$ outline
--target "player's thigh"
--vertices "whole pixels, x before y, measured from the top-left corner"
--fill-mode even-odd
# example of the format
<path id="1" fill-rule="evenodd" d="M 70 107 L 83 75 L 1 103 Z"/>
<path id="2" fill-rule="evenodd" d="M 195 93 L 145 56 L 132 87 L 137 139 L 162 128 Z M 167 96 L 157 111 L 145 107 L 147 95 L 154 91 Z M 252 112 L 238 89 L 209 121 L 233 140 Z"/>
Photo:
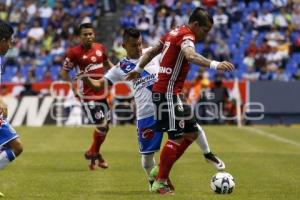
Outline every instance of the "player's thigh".
<path id="1" fill-rule="evenodd" d="M 109 110 L 109 108 L 107 103 L 104 99 L 103 101 L 96 101 L 84 102 L 82 105 L 89 122 L 89 124 L 93 124 L 97 126 L 107 126 L 108 123 L 110 119 Z"/>
<path id="2" fill-rule="evenodd" d="M 155 130 L 155 121 L 154 116 L 151 116 L 144 119 L 138 120 L 137 123 L 137 134 L 138 138 L 139 148 L 140 153 L 144 154 L 153 153 L 157 151 L 159 151 L 160 148 L 163 135 L 163 133 Z"/>

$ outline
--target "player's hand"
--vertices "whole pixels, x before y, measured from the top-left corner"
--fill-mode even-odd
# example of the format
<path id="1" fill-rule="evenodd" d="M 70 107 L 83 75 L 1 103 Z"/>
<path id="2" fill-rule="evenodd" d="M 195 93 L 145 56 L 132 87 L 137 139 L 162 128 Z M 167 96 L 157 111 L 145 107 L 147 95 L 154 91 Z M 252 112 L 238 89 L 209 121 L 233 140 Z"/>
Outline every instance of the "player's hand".
<path id="1" fill-rule="evenodd" d="M 229 62 L 225 61 L 223 61 L 219 63 L 217 67 L 217 70 L 226 71 L 233 71 L 235 68 L 233 64 Z"/>
<path id="2" fill-rule="evenodd" d="M 126 81 L 130 81 L 139 77 L 140 73 L 134 70 L 130 72 L 126 75 L 125 79 Z"/>

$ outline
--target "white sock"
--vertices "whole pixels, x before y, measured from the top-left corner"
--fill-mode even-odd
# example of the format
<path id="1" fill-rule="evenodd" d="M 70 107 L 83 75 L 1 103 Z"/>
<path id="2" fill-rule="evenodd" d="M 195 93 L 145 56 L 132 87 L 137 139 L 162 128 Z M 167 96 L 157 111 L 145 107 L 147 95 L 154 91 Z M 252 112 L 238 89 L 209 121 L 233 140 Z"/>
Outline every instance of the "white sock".
<path id="1" fill-rule="evenodd" d="M 8 158 L 6 151 L 2 151 L 1 153 L 0 151 L 0 169 L 2 169 L 11 162 Z"/>
<path id="2" fill-rule="evenodd" d="M 148 178 L 148 180 L 153 180 L 151 176 L 150 175 L 151 169 L 156 165 L 154 157 L 154 153 L 150 154 L 146 154 L 148 155 L 142 154 L 141 158 L 142 166 Z"/>
<path id="3" fill-rule="evenodd" d="M 199 135 L 196 140 L 196 142 L 199 146 L 203 152 L 205 154 L 210 152 L 210 150 L 208 142 L 204 131 L 200 125 L 198 124 L 197 124 L 199 131 Z"/>

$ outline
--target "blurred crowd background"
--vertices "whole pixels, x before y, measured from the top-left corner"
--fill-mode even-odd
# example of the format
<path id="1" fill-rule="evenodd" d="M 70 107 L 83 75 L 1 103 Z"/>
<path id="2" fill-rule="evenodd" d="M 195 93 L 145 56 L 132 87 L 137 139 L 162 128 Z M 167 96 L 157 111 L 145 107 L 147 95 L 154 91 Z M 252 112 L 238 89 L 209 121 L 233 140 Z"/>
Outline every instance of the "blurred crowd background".
<path id="1" fill-rule="evenodd" d="M 132 0 L 125 1 L 111 0 L 59 0 L 0 0 L 0 19 L 11 23 L 15 30 L 15 45 L 7 55 L 4 81 L 16 83 L 50 81 L 59 79 L 58 74 L 66 49 L 78 42 L 76 27 L 82 22 L 93 22 L 96 28 L 101 16 L 112 15 L 119 10 L 120 15 L 116 15 L 118 23 L 113 25 L 115 30 L 113 44 L 106 47 L 110 52 L 110 57 L 115 63 L 125 55 L 125 51 L 121 46 L 121 38 L 122 30 L 127 27 L 136 27 L 143 32 L 144 46 L 150 46 L 159 40 L 161 36 L 174 27 L 187 23 L 189 15 L 196 6 L 203 6 L 212 14 L 214 21 L 214 26 L 205 42 L 197 44 L 198 51 L 208 58 L 219 60 L 229 60 L 235 64 L 238 70 L 236 74 L 217 73 L 212 70 L 204 70 L 192 65 L 188 78 L 189 82 L 201 76 L 209 80 L 214 80 L 218 78 L 231 80 L 235 75 L 240 79 L 253 81 L 260 80 L 271 80 L 286 81 L 299 80 L 300 76 L 299 66 L 300 62 L 300 4 L 285 0 L 248 1 L 238 0 Z"/>
<path id="2" fill-rule="evenodd" d="M 60 79 L 59 73 L 67 48 L 79 43 L 77 27 L 82 23 L 87 22 L 93 23 L 97 32 L 97 41 L 105 45 L 110 58 L 115 64 L 127 54 L 122 47 L 122 33 L 125 27 L 137 27 L 142 33 L 145 48 L 159 41 L 160 37 L 174 27 L 187 23 L 191 11 L 198 6 L 204 7 L 213 16 L 214 25 L 206 40 L 196 45 L 197 51 L 206 57 L 220 61 L 225 60 L 231 61 L 237 68 L 236 73 L 223 73 L 193 65 L 188 75 L 185 91 L 189 97 L 189 101 L 193 104 L 198 102 L 213 101 L 218 104 L 223 104 L 222 110 L 229 116 L 234 116 L 236 112 L 235 107 L 235 102 L 230 92 L 222 83 L 235 79 L 253 81 L 300 81 L 300 3 L 294 0 L 0 0 L 0 20 L 6 21 L 13 25 L 15 32 L 14 39 L 15 45 L 7 54 L 4 66 L 3 83 L 12 83 L 23 86 L 14 88 L 12 96 L 35 95 L 42 91 L 34 91 L 31 86 L 37 83 L 49 83 Z M 1 94 L 6 95 L 8 90 L 5 84 L 1 87 Z M 205 117 L 208 112 L 199 110 Z M 214 94 L 214 100 L 209 99 L 210 94 Z M 77 72 L 73 71 L 72 76 Z"/>

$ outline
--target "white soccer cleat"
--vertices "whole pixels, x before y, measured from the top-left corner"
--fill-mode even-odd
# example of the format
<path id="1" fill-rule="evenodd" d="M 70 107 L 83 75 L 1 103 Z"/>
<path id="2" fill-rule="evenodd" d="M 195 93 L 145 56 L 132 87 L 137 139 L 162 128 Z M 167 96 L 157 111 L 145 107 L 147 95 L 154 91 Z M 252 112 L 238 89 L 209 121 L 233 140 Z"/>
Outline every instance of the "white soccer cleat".
<path id="1" fill-rule="evenodd" d="M 225 169 L 225 164 L 222 160 L 217 157 L 211 152 L 210 152 L 206 154 L 204 154 L 204 156 L 207 162 L 211 163 L 217 170 L 221 171 Z"/>

